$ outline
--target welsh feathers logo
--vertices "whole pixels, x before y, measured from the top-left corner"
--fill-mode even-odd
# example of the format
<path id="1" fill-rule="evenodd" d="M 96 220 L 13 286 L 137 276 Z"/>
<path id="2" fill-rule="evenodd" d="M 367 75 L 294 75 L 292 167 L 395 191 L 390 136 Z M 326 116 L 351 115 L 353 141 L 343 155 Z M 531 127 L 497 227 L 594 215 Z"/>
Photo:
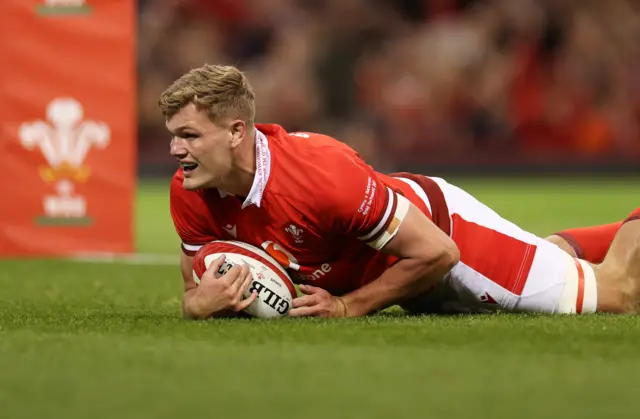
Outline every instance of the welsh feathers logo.
<path id="1" fill-rule="evenodd" d="M 38 168 L 41 179 L 48 183 L 55 182 L 56 195 L 45 196 L 43 200 L 44 216 L 37 219 L 41 223 L 89 224 L 91 220 L 86 217 L 86 201 L 83 196 L 74 194 L 74 184 L 88 181 L 91 175 L 91 169 L 83 163 L 91 147 L 103 148 L 108 145 L 110 138 L 110 131 L 107 124 L 83 119 L 84 110 L 81 104 L 73 98 L 56 98 L 47 106 L 46 113 L 47 121 L 40 120 L 23 123 L 19 129 L 19 137 L 23 146 L 29 150 L 40 150 L 48 164 Z"/>
<path id="2" fill-rule="evenodd" d="M 290 224 L 289 226 L 285 228 L 285 231 L 291 235 L 296 243 L 301 245 L 304 241 L 303 235 L 304 231 L 304 230 L 300 228 L 293 224 Z"/>

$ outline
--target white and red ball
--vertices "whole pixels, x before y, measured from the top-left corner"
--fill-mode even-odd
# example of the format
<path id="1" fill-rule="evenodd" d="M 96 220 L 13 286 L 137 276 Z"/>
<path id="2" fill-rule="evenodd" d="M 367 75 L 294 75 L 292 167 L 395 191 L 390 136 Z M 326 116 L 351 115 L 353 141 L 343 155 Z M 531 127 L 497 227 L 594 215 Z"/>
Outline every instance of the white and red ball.
<path id="1" fill-rule="evenodd" d="M 252 291 L 258 291 L 258 298 L 248 307 L 243 311 L 252 316 L 260 318 L 274 318 L 286 315 L 291 307 L 292 300 L 296 295 L 296 289 L 291 279 L 285 270 L 270 256 L 260 248 L 238 241 L 213 241 L 202 247 L 194 256 L 193 271 L 194 280 L 198 285 L 202 276 L 211 263 L 224 254 L 226 260 L 218 271 L 218 275 L 224 275 L 230 268 L 236 264 L 246 263 L 249 267 L 253 277 L 251 286 L 244 297 L 249 297 Z"/>

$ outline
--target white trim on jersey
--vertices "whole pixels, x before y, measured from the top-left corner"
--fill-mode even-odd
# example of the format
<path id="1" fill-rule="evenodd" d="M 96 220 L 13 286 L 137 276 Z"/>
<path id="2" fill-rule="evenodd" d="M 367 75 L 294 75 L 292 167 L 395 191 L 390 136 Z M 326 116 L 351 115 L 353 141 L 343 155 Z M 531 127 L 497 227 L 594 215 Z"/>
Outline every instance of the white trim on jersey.
<path id="1" fill-rule="evenodd" d="M 398 232 L 399 228 L 407 214 L 410 207 L 410 201 L 403 196 L 394 194 L 397 198 L 397 204 L 395 212 L 392 216 L 393 217 L 391 222 L 385 230 L 374 240 L 367 243 L 370 246 L 378 250 L 382 249 Z"/>
<path id="2" fill-rule="evenodd" d="M 360 240 L 367 241 L 376 236 L 384 226 L 387 222 L 391 214 L 392 209 L 395 203 L 396 195 L 391 189 L 387 187 L 388 196 L 387 205 L 385 212 L 380 222 L 376 226 L 373 230 L 364 236 L 359 237 Z"/>
<path id="3" fill-rule="evenodd" d="M 408 184 L 412 189 L 424 203 L 429 211 L 431 213 L 432 213 L 431 204 L 424 190 L 414 181 L 410 179 L 399 177 L 395 178 Z"/>
<path id="4" fill-rule="evenodd" d="M 242 205 L 242 210 L 250 205 L 261 206 L 261 202 L 266 185 L 270 175 L 271 163 L 271 154 L 269 148 L 269 143 L 267 138 L 263 133 L 256 129 L 255 139 L 256 161 L 256 169 L 253 182 L 250 191 Z"/>
<path id="5" fill-rule="evenodd" d="M 192 245 L 182 242 L 182 244 L 185 250 L 192 252 L 197 252 L 201 247 L 202 249 L 203 245 Z"/>

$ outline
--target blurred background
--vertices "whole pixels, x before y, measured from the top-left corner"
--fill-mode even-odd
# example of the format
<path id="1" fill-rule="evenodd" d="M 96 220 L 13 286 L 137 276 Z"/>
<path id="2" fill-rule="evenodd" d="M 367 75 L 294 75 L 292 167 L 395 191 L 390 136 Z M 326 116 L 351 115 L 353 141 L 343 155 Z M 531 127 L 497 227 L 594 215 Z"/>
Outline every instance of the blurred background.
<path id="1" fill-rule="evenodd" d="M 257 94 L 257 122 L 279 123 L 287 129 L 328 133 L 356 148 L 376 168 L 383 171 L 410 170 L 424 173 L 445 172 L 628 172 L 640 169 L 640 1 L 618 0 L 141 0 L 139 7 L 139 166 L 142 176 L 170 176 L 176 165 L 168 153 L 168 135 L 156 103 L 160 93 L 177 77 L 192 68 L 207 63 L 236 65 L 247 74 Z"/>
<path id="2" fill-rule="evenodd" d="M 0 182 L 0 345 L 0 402 L 2 418 L 129 419 L 196 417 L 317 418 L 415 419 L 421 410 L 446 419 L 638 418 L 639 317 L 586 316 L 577 320 L 528 316 L 453 318 L 377 316 L 351 322 L 180 322 L 183 286 L 179 265 L 181 250 L 169 209 L 169 177 L 177 167 L 169 152 L 169 134 L 156 104 L 160 94 L 176 77 L 204 63 L 233 64 L 246 72 L 257 93 L 257 121 L 282 124 L 286 129 L 326 132 L 356 148 L 378 170 L 442 174 L 510 221 L 542 237 L 567 229 L 620 221 L 638 206 L 640 176 L 622 176 L 623 172 L 640 174 L 640 0 L 139 0 L 137 37 L 131 24 L 136 0 L 0 0 L 0 87 L 0 161 L 6 173 Z M 72 159 L 70 126 L 104 121 L 111 130 L 109 147 L 93 147 L 80 163 Z M 138 56 L 138 88 L 132 88 L 130 50 L 135 43 Z M 45 121 L 55 130 L 39 135 L 21 135 L 23 123 L 42 128 Z M 137 139 L 139 183 L 131 164 Z M 503 249 L 487 249 L 488 258 L 501 258 Z M 42 175 L 43 169 L 58 174 L 54 182 Z M 84 172 L 92 175 L 87 183 L 75 176 Z M 314 392 L 292 393 L 292 386 Z M 134 115 L 139 135 L 131 130 Z"/>

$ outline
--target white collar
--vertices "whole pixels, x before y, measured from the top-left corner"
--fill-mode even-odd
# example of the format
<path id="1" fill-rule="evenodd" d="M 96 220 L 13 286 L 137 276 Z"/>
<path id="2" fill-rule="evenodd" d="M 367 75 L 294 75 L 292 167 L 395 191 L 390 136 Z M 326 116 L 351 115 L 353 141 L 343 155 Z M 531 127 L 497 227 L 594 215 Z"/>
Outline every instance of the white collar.
<path id="1" fill-rule="evenodd" d="M 270 175 L 271 163 L 271 158 L 268 141 L 266 136 L 256 128 L 255 142 L 256 160 L 256 170 L 250 191 L 242 205 L 242 209 L 243 209 L 252 204 L 260 207 L 265 187 Z M 229 193 L 219 189 L 220 197 L 225 198 Z"/>

